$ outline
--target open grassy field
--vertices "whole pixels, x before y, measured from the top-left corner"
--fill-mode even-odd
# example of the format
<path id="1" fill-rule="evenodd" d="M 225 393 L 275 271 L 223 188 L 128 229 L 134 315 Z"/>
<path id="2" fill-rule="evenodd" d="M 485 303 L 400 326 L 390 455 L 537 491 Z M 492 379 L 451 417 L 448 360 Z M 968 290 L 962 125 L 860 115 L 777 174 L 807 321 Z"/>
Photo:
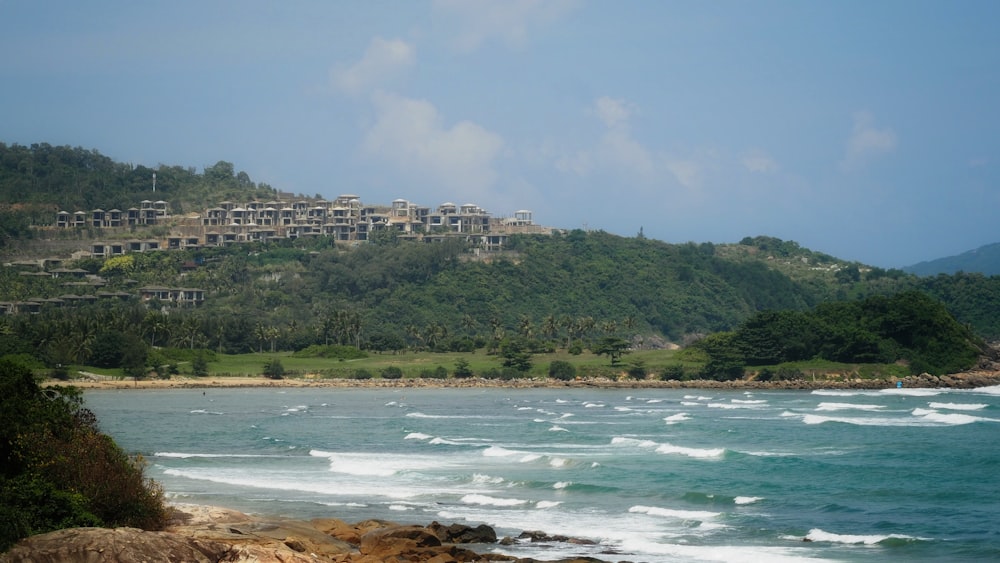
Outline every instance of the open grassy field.
<path id="1" fill-rule="evenodd" d="M 261 377 L 268 362 L 277 359 L 285 369 L 285 378 L 357 378 L 360 371 L 378 379 L 385 368 L 398 367 L 404 378 L 430 377 L 443 371 L 452 378 L 457 366 L 463 359 L 475 376 L 495 376 L 503 370 L 502 357 L 479 350 L 471 353 L 451 352 L 447 353 L 417 352 L 370 354 L 366 358 L 346 359 L 314 357 L 299 357 L 287 352 L 268 352 L 233 355 L 217 354 L 208 364 L 208 377 Z M 640 350 L 627 353 L 615 367 L 606 356 L 598 356 L 589 352 L 574 355 L 562 350 L 554 353 L 531 355 L 532 368 L 520 377 L 546 378 L 552 361 L 566 361 L 575 368 L 577 376 L 585 378 L 602 377 L 614 379 L 626 377 L 631 368 L 641 365 L 648 379 L 660 379 L 665 371 L 683 369 L 685 379 L 696 379 L 703 364 L 697 358 L 677 350 Z M 812 360 L 772 366 L 759 366 L 747 370 L 752 378 L 766 372 L 796 375 L 798 379 L 816 380 L 845 377 L 867 379 L 899 379 L 909 374 L 906 366 L 894 364 L 846 364 L 820 360 Z M 123 378 L 121 369 L 72 366 L 70 373 L 80 372 L 116 378 Z M 182 361 L 175 364 L 176 374 L 192 376 L 192 364 Z"/>

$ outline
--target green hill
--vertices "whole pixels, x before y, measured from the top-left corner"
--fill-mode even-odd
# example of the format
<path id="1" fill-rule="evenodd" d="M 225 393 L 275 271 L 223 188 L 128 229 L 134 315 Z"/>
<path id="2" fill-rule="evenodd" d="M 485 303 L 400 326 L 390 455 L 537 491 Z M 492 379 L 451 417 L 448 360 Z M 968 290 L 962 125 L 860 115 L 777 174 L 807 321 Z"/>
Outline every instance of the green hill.
<path id="1" fill-rule="evenodd" d="M 933 276 L 939 274 L 954 274 L 960 272 L 983 274 L 989 276 L 1000 275 L 1000 243 L 994 243 L 971 250 L 958 255 L 923 262 L 903 268 L 904 271 L 920 276 Z"/>
<path id="2" fill-rule="evenodd" d="M 309 240 L 275 239 L 226 247 L 130 254 L 108 259 L 84 259 L 65 266 L 84 270 L 103 285 L 26 272 L 13 267 L 0 268 L 0 302 L 34 301 L 37 314 L 1 316 L 0 353 L 34 353 L 50 364 L 69 363 L 92 355 L 97 344 L 137 336 L 156 347 L 206 348 L 222 352 L 292 351 L 323 344 L 349 344 L 372 350 L 460 350 L 496 346 L 515 335 L 562 348 L 607 337 L 624 338 L 647 347 L 667 341 L 684 344 L 710 333 L 732 330 L 764 311 L 807 311 L 823 303 L 850 302 L 917 289 L 937 299 L 960 321 L 984 338 L 1000 339 L 1000 277 L 964 274 L 929 278 L 847 262 L 768 236 L 748 237 L 734 244 L 671 244 L 650 239 L 576 230 L 549 235 L 518 235 L 504 252 L 475 254 L 460 239 L 428 244 L 387 238 L 358 246 L 340 246 L 324 236 Z M 0 202 L 5 202 L 9 242 L 47 232 L 30 226 L 33 220 L 51 222 L 53 210 L 68 205 L 109 207 L 152 196 L 145 183 L 153 170 L 115 163 L 93 151 L 63 147 L 0 145 Z M 254 184 L 222 161 L 202 172 L 164 165 L 157 168 L 157 194 L 170 194 L 171 203 L 188 212 L 224 198 L 240 201 L 275 195 L 273 188 Z M 199 307 L 184 308 L 168 301 L 137 302 L 141 287 L 201 289 L 206 299 Z"/>

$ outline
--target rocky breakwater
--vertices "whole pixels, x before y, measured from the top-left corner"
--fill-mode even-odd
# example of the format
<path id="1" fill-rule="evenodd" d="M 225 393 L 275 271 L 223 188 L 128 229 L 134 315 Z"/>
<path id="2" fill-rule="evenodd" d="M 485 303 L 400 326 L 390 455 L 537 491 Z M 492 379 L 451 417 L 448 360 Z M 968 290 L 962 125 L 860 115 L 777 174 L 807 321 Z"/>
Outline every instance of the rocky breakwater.
<path id="1" fill-rule="evenodd" d="M 166 531 L 153 532 L 130 528 L 72 528 L 35 536 L 23 540 L 5 554 L 0 555 L 0 563 L 133 563 L 182 562 L 310 563 L 323 562 L 350 563 L 431 563 L 500 562 L 533 563 L 537 560 L 496 553 L 479 553 L 468 547 L 498 543 L 495 531 L 487 525 L 473 527 L 460 524 L 443 525 L 435 522 L 427 526 L 407 525 L 378 520 L 369 520 L 351 524 L 338 519 L 316 519 L 308 522 L 288 519 L 261 519 L 236 511 L 212 507 L 181 505 L 174 508 L 174 515 Z M 536 542 L 539 538 L 570 543 L 587 543 L 573 538 L 550 537 L 533 532 L 524 537 Z M 556 563 L 603 563 L 598 558 L 560 558 Z M 508 545 L 519 540 L 504 538 L 499 543 Z"/>

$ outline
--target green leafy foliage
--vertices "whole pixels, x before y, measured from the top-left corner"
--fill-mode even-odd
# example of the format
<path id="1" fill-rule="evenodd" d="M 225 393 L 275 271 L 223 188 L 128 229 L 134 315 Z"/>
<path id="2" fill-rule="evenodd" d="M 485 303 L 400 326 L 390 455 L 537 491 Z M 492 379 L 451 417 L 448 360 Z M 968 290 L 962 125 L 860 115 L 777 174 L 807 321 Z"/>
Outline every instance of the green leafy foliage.
<path id="1" fill-rule="evenodd" d="M 628 352 L 629 342 L 621 338 L 608 336 L 603 338 L 592 346 L 591 351 L 595 354 L 601 356 L 606 355 L 610 358 L 611 366 L 617 365 L 622 356 Z"/>
<path id="2" fill-rule="evenodd" d="M 402 369 L 397 366 L 387 366 L 380 371 L 380 377 L 384 379 L 401 379 L 403 375 Z"/>
<path id="3" fill-rule="evenodd" d="M 201 209 L 226 199 L 244 199 L 248 197 L 275 198 L 276 191 L 265 184 L 254 184 L 245 172 L 236 173 L 233 164 L 224 161 L 205 167 L 203 175 L 196 173 L 196 169 L 161 165 L 154 169 L 143 166 L 116 162 L 94 150 L 38 143 L 28 146 L 0 143 L 0 203 L 18 203 L 23 211 L 18 215 L 35 224 L 51 224 L 51 203 L 70 211 L 113 208 L 126 209 L 143 200 L 166 200 L 178 207 L 177 212 Z M 9 225 L 0 216 L 0 231 L 12 232 L 21 228 L 19 221 Z M 41 209 L 50 216 L 40 223 L 30 211 Z M 155 172 L 157 189 L 154 193 L 152 179 Z"/>
<path id="4" fill-rule="evenodd" d="M 940 302 L 920 291 L 907 291 L 888 297 L 876 296 L 860 301 L 821 304 L 811 312 L 761 312 L 742 323 L 736 331 L 711 335 L 694 345 L 708 355 L 704 373 L 715 378 L 732 378 L 740 376 L 744 365 L 772 365 L 815 358 L 848 363 L 884 363 L 903 362 L 909 365 L 911 373 L 917 374 L 925 372 L 936 375 L 961 371 L 972 366 L 982 352 L 984 344 L 969 328 L 957 322 Z"/>
<path id="5" fill-rule="evenodd" d="M 573 380 L 576 376 L 576 369 L 574 365 L 569 362 L 562 360 L 555 360 L 550 363 L 548 375 L 551 378 L 564 381 L 568 381 Z"/>
<path id="6" fill-rule="evenodd" d="M 275 357 L 268 360 L 263 367 L 263 375 L 270 379 L 282 379 L 285 374 L 285 369 L 280 359 Z"/>
<path id="7" fill-rule="evenodd" d="M 131 458 L 107 436 L 99 432 L 96 420 L 91 412 L 83 408 L 80 393 L 71 388 L 39 388 L 28 367 L 0 358 L 0 550 L 5 550 L 21 537 L 71 526 L 127 526 L 158 530 L 165 524 L 166 516 L 162 492 L 156 484 L 143 477 L 143 460 Z"/>

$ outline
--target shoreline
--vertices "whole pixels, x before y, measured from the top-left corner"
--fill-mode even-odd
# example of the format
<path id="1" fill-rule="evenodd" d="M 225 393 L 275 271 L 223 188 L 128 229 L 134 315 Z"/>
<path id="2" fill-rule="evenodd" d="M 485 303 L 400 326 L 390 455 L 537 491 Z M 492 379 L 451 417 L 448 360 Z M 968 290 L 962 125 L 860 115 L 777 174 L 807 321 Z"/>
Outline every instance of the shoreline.
<path id="1" fill-rule="evenodd" d="M 700 380 L 675 381 L 649 380 L 618 380 L 599 378 L 564 381 L 549 378 L 541 379 L 530 378 L 507 380 L 477 378 L 449 379 L 341 379 L 305 377 L 274 380 L 263 377 L 217 376 L 196 377 L 180 376 L 168 379 L 155 379 L 133 380 L 88 374 L 79 378 L 67 380 L 48 379 L 42 382 L 43 386 L 67 385 L 84 390 L 151 390 L 174 389 L 247 388 L 328 388 L 407 389 L 418 388 L 441 389 L 449 388 L 462 389 L 500 388 L 511 389 L 551 388 L 556 389 L 706 389 L 729 390 L 797 390 L 842 389 L 875 390 L 896 388 L 901 381 L 903 388 L 935 388 L 968 389 L 1000 385 L 1000 371 L 970 371 L 961 373 L 938 376 L 929 375 L 909 376 L 900 380 L 872 379 L 825 379 L 777 381 L 738 380 L 728 381 Z"/>
<path id="2" fill-rule="evenodd" d="M 572 554 L 556 559 L 539 559 L 514 555 L 517 545 L 600 547 L 596 542 L 564 536 L 552 536 L 540 531 L 524 531 L 516 538 L 497 536 L 493 528 L 485 524 L 474 526 L 459 523 L 443 524 L 435 520 L 428 524 L 366 519 L 352 524 L 333 516 L 306 520 L 247 513 L 219 506 L 168 502 L 165 506 L 171 515 L 161 531 L 148 531 L 132 528 L 67 528 L 25 538 L 0 556 L 2 563 L 53 561 L 92 561 L 95 553 L 101 554 L 100 560 L 133 563 L 152 561 L 191 561 L 208 563 L 214 561 L 306 563 L 374 563 L 380 561 L 402 561 L 436 563 L 504 562 L 511 563 L 609 563 L 592 555 Z M 620 556 L 616 551 L 600 550 L 599 555 Z"/>

